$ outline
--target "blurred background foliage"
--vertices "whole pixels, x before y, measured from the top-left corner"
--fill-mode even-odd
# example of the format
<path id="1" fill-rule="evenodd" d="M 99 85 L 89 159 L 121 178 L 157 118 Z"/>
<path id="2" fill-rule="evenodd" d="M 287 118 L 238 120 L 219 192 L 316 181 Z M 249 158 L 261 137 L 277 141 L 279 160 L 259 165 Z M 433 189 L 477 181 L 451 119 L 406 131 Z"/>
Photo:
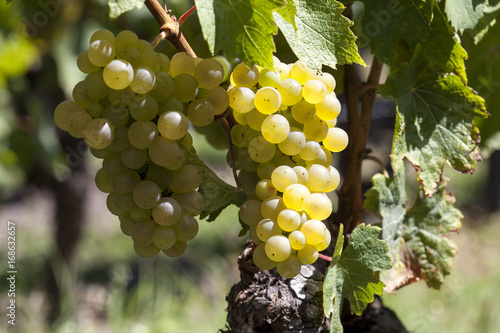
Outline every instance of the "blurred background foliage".
<path id="1" fill-rule="evenodd" d="M 125 29 L 134 30 L 142 39 L 153 40 L 159 28 L 147 9 L 134 10 L 113 21 L 109 21 L 107 1 L 16 0 L 6 5 L 5 0 L 0 5 L 0 218 L 4 226 L 9 219 L 17 222 L 17 326 L 8 328 L 22 332 L 216 332 L 225 322 L 225 297 L 231 286 L 239 280 L 236 259 L 245 239 L 238 238 L 237 208 L 229 207 L 214 224 L 200 223 L 200 234 L 190 244 L 187 253 L 177 260 L 161 257 L 151 260 L 142 260 L 135 255 L 130 239 L 121 233 L 117 219 L 106 211 L 104 195 L 95 189 L 92 176 L 99 166 L 80 141 L 70 138 L 55 127 L 52 116 L 55 106 L 63 100 L 70 99 L 73 86 L 84 77 L 76 67 L 76 57 L 88 47 L 88 39 L 95 30 L 105 28 L 116 33 Z M 458 266 L 439 294 L 420 283 L 405 288 L 396 295 L 385 296 L 384 301 L 394 308 L 407 327 L 414 332 L 492 332 L 499 328 L 500 307 L 493 297 L 498 294 L 500 246 L 495 237 L 500 231 L 499 202 L 500 150 L 500 24 L 496 24 L 477 46 L 466 34 L 462 39 L 470 55 L 466 64 L 471 86 L 485 98 L 492 117 L 477 122 L 483 138 L 482 146 L 485 163 L 481 163 L 474 177 L 449 172 L 451 189 L 466 217 L 462 234 L 455 238 L 461 251 L 456 261 Z M 231 182 L 231 175 L 225 162 L 227 141 L 218 122 L 193 137 L 200 156 L 225 180 Z M 387 162 L 392 138 L 394 105 L 381 99 L 377 105 L 369 145 L 378 157 Z M 183 25 L 182 32 L 200 57 L 210 56 L 197 19 L 194 14 Z M 280 34 L 275 37 L 278 58 L 285 62 L 292 62 L 296 59 Z M 0 327 L 6 327 L 7 282 L 3 275 L 0 284 Z M 193 0 L 168 0 L 168 8 L 178 17 L 193 5 Z M 337 91 L 342 102 L 342 68 L 335 72 L 325 68 L 336 76 L 338 83 Z M 165 40 L 157 48 L 170 56 L 176 52 Z M 367 183 L 377 168 L 369 163 L 364 174 Z M 5 246 L 0 249 L 1 258 L 7 258 Z M 369 61 L 369 49 L 360 51 Z M 0 266 L 4 275 L 6 260 L 2 259 Z M 3 245 L 6 227 L 0 230 Z M 366 73 L 360 68 L 360 80 Z M 339 123 L 346 122 L 343 114 Z"/>

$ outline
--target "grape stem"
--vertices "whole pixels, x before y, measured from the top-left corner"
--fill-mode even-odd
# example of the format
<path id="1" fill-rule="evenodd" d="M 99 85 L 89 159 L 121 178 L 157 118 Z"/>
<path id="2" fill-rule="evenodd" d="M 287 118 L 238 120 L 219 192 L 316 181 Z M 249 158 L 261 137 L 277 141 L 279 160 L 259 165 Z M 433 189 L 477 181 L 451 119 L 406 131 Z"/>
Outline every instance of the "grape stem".
<path id="1" fill-rule="evenodd" d="M 318 254 L 318 258 L 320 258 L 324 260 L 332 262 L 330 261 L 332 261 L 332 257 L 330 257 L 326 255 L 319 253 Z"/>
<path id="2" fill-rule="evenodd" d="M 231 128 L 229 123 L 226 117 L 222 117 L 220 118 L 219 118 L 227 134 L 228 139 L 228 143 L 231 160 L 231 165 L 233 176 L 235 180 L 236 184 L 236 186 L 240 191 L 240 186 L 238 177 L 237 172 L 235 158 L 232 141 L 231 136 Z"/>
<path id="3" fill-rule="evenodd" d="M 192 7 L 187 11 L 179 18 L 177 22 L 178 22 L 179 26 L 181 26 L 184 22 L 196 9 L 196 5 L 195 5 Z"/>
<path id="4" fill-rule="evenodd" d="M 374 156 L 370 155 L 368 155 L 364 158 L 367 160 L 370 160 L 376 162 L 379 166 L 380 167 L 383 174 L 386 178 L 390 178 L 386 168 L 385 167 L 384 163 L 378 158 Z"/>
<path id="5" fill-rule="evenodd" d="M 183 35 L 180 31 L 180 26 L 179 22 L 169 15 L 165 9 L 160 4 L 157 0 L 145 0 L 145 4 L 148 9 L 151 13 L 157 22 L 160 28 L 160 32 L 151 45 L 156 46 L 162 39 L 168 39 L 174 46 L 179 52 L 185 52 L 189 54 L 193 57 L 197 57 L 195 53 Z"/>

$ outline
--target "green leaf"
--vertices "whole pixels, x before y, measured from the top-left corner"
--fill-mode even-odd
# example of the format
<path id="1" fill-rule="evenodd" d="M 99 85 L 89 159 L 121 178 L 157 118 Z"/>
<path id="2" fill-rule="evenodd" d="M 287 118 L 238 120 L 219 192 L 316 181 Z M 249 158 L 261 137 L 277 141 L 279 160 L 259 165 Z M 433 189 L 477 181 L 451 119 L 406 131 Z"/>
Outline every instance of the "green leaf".
<path id="1" fill-rule="evenodd" d="M 109 0 L 108 3 L 110 10 L 110 14 L 109 12 L 110 19 L 115 19 L 126 12 L 127 12 L 134 9 L 135 8 L 139 9 L 143 6 L 144 2 L 144 0 Z"/>
<path id="2" fill-rule="evenodd" d="M 340 320 L 343 299 L 346 298 L 349 300 L 351 312 L 360 315 L 369 303 L 373 302 L 374 298 L 374 294 L 381 295 L 383 291 L 384 284 L 376 277 L 376 272 L 391 268 L 391 261 L 387 253 L 389 249 L 388 245 L 383 241 L 378 239 L 380 228 L 361 224 L 352 232 L 348 245 L 341 255 L 338 261 L 330 266 L 325 277 L 324 288 L 324 303 L 325 315 L 328 317 L 332 316 L 331 321 L 331 332 L 342 332 L 342 328 Z M 343 236 L 340 233 L 336 243 L 339 244 L 339 238 Z"/>
<path id="3" fill-rule="evenodd" d="M 397 44 L 404 40 L 414 53 L 418 44 L 422 45 L 422 55 L 431 68 L 434 64 L 447 72 L 454 72 L 466 83 L 466 77 L 464 59 L 468 56 L 456 37 L 455 32 L 438 6 L 434 1 L 375 1 L 363 0 L 365 7 L 365 14 L 363 18 L 364 40 L 370 40 L 371 51 L 380 61 L 394 66 L 397 59 Z"/>
<path id="4" fill-rule="evenodd" d="M 312 69 L 320 71 L 323 64 L 335 69 L 337 64 L 356 63 L 366 65 L 360 56 L 355 41 L 356 38 L 349 27 L 353 25 L 352 21 L 342 15 L 342 13 L 345 7 L 339 2 L 334 0 L 327 1 L 307 0 L 295 0 L 296 10 L 296 14 L 295 18 L 296 28 L 287 20 L 282 17 L 279 12 L 274 14 L 274 19 L 282 32 L 293 51 L 302 62 Z"/>
<path id="5" fill-rule="evenodd" d="M 483 19 L 486 21 L 486 27 L 494 19 L 494 15 L 489 15 L 496 12 L 497 15 L 500 8 L 500 3 L 497 3 L 496 6 L 490 6 L 490 0 L 483 0 L 479 4 L 477 0 L 446 0 L 445 5 L 445 12 L 455 30 L 462 32 L 467 29 L 470 30 L 476 29 Z"/>
<path id="6" fill-rule="evenodd" d="M 204 36 L 208 43 L 210 50 L 214 55 L 221 49 L 229 60 L 239 58 L 249 65 L 255 64 L 269 68 L 273 67 L 272 53 L 275 49 L 273 35 L 277 33 L 277 27 L 273 20 L 272 12 L 288 4 L 285 0 L 195 0 L 198 14 Z"/>
<path id="7" fill-rule="evenodd" d="M 193 148 L 190 154 L 189 163 L 198 167 L 202 173 L 202 182 L 199 188 L 199 192 L 204 196 L 204 209 L 200 215 L 200 219 L 207 219 L 208 223 L 214 221 L 221 212 L 224 209 L 231 204 L 235 204 L 239 207 L 247 199 L 247 195 L 236 188 L 226 183 L 219 178 L 204 162 L 200 160 Z"/>
<path id="8" fill-rule="evenodd" d="M 373 186 L 367 193 L 364 208 L 380 213 L 382 220 L 382 238 L 391 248 L 389 254 L 392 259 L 392 269 L 381 273 L 381 279 L 386 285 L 385 292 L 392 292 L 405 285 L 424 278 L 428 286 L 438 290 L 443 281 L 445 276 L 450 273 L 452 266 L 452 259 L 456 253 L 456 245 L 444 236 L 447 232 L 456 231 L 460 228 L 462 215 L 454 206 L 455 198 L 445 191 L 446 182 L 442 182 L 433 196 L 428 198 L 421 189 L 411 209 L 407 209 L 404 166 L 400 160 L 400 166 L 396 167 L 394 178 L 386 178 L 380 174 L 375 175 L 372 180 Z"/>
<path id="9" fill-rule="evenodd" d="M 393 148 L 393 153 L 396 160 L 406 157 L 416 169 L 418 177 L 426 195 L 432 195 L 441 181 L 444 167 L 447 162 L 459 172 L 472 173 L 474 169 L 476 160 L 480 159 L 477 145 L 479 138 L 477 131 L 471 120 L 476 116 L 486 117 L 485 102 L 475 91 L 465 85 L 459 77 L 453 74 L 436 73 L 432 74 L 424 74 L 428 64 L 418 48 L 410 64 L 401 66 L 392 74 L 388 77 L 386 83 L 378 89 L 381 94 L 396 101 L 398 109 Z"/>

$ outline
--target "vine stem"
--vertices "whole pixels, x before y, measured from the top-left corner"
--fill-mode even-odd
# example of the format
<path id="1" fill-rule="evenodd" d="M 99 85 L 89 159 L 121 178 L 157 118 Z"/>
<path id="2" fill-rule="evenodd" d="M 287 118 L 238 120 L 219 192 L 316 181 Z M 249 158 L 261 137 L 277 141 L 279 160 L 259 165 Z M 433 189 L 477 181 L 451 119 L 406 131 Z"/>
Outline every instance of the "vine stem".
<path id="1" fill-rule="evenodd" d="M 160 33 L 155 39 L 153 43 L 156 43 L 156 45 L 163 39 L 168 39 L 174 46 L 179 52 L 185 52 L 189 54 L 194 58 L 197 56 L 191 47 L 180 31 L 179 27 L 180 27 L 179 23 L 170 16 L 160 4 L 157 0 L 145 0 L 145 4 L 148 9 L 151 13 L 157 22 L 160 28 Z"/>
<path id="2" fill-rule="evenodd" d="M 178 22 L 179 26 L 181 26 L 184 22 L 196 9 L 196 5 L 195 5 L 192 7 L 185 13 L 179 18 L 177 22 Z"/>
<path id="3" fill-rule="evenodd" d="M 326 255 L 319 253 L 318 254 L 318 258 L 320 258 L 324 260 L 332 262 L 330 261 L 332 261 L 332 257 L 330 257 Z"/>
<path id="4" fill-rule="evenodd" d="M 365 159 L 370 160 L 376 162 L 379 166 L 383 174 L 386 178 L 390 178 L 386 168 L 385 167 L 384 163 L 378 158 L 374 156 L 370 155 L 369 155 L 365 157 Z"/>

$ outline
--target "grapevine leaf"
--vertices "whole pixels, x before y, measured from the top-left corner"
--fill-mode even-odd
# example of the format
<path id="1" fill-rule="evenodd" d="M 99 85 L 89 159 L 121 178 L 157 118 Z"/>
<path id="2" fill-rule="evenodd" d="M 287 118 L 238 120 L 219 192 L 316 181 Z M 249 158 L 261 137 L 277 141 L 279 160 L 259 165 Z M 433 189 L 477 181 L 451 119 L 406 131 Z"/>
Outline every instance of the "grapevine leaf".
<path id="1" fill-rule="evenodd" d="M 315 70 L 321 70 L 323 64 L 335 69 L 337 64 L 356 63 L 366 65 L 360 56 L 355 41 L 356 38 L 349 27 L 353 25 L 352 21 L 342 15 L 344 8 L 341 2 L 335 1 L 295 0 L 296 10 L 296 14 L 295 18 L 296 28 L 289 21 L 282 17 L 280 12 L 273 14 L 275 20 L 290 46 L 293 51 L 302 62 L 309 67 Z"/>
<path id="2" fill-rule="evenodd" d="M 273 35 L 277 33 L 277 27 L 273 20 L 272 12 L 288 4 L 285 0 L 196 0 L 197 11 L 204 36 L 208 43 L 211 52 L 215 53 L 221 49 L 229 60 L 237 58 L 250 65 L 255 64 L 269 68 L 273 67 L 272 53 L 275 49 Z"/>
<path id="3" fill-rule="evenodd" d="M 297 28 L 295 20 L 295 18 L 297 10 L 295 4 L 293 0 L 289 0 L 287 6 L 279 8 L 276 12 L 277 13 L 287 22 L 292 25 L 295 30 Z M 273 12 L 273 18 L 275 14 Z"/>
<path id="4" fill-rule="evenodd" d="M 364 29 L 363 40 L 369 40 L 372 52 L 379 60 L 390 65 L 398 61 L 397 46 L 403 43 L 408 45 L 411 52 L 415 52 L 418 44 L 422 45 L 422 55 L 430 66 L 436 65 L 446 72 L 454 72 L 466 83 L 466 76 L 464 62 L 467 54 L 460 44 L 453 29 L 435 1 L 377 1 L 363 0 L 365 7 L 365 15 L 362 20 Z"/>
<path id="5" fill-rule="evenodd" d="M 109 12 L 110 19 L 115 19 L 126 12 L 127 12 L 136 8 L 140 9 L 143 5 L 144 4 L 144 0 L 109 0 L 108 3 L 110 10 L 110 14 Z"/>
<path id="6" fill-rule="evenodd" d="M 342 253 L 337 261 L 332 263 L 327 272 L 324 284 L 324 303 L 325 315 L 331 317 L 331 332 L 342 332 L 342 328 L 340 320 L 343 299 L 346 298 L 349 300 L 351 312 L 360 315 L 369 303 L 373 302 L 374 298 L 374 294 L 381 295 L 383 292 L 384 285 L 376 276 L 376 272 L 391 268 L 391 261 L 387 253 L 389 249 L 388 245 L 383 241 L 378 239 L 380 228 L 373 226 L 366 226 L 362 224 L 353 230 L 349 240 L 349 244 Z M 343 237 L 340 232 L 336 244 L 342 243 L 339 239 Z"/>
<path id="7" fill-rule="evenodd" d="M 392 259 L 392 269 L 381 273 L 381 279 L 386 284 L 385 291 L 392 292 L 406 285 L 424 278 L 428 286 L 438 290 L 446 275 L 450 273 L 452 265 L 452 259 L 456 253 L 456 245 L 443 235 L 451 231 L 456 231 L 460 228 L 462 215 L 453 205 L 455 201 L 454 197 L 445 192 L 446 182 L 442 182 L 433 196 L 429 198 L 420 190 L 417 198 L 411 208 L 407 209 L 404 167 L 397 167 L 393 178 L 387 178 L 380 174 L 375 175 L 372 180 L 373 187 L 366 192 L 365 209 L 378 212 L 382 218 L 382 233 L 383 239 L 391 248 L 389 254 Z"/>
<path id="8" fill-rule="evenodd" d="M 462 32 L 467 29 L 473 30 L 479 27 L 482 31 L 481 26 L 488 26 L 498 13 L 500 10 L 500 2 L 496 1 L 483 0 L 479 3 L 475 0 L 446 0 L 444 9 L 446 14 L 455 30 Z M 494 1 L 498 3 L 496 5 L 492 5 Z"/>
<path id="9" fill-rule="evenodd" d="M 230 185 L 221 180 L 196 154 L 193 149 L 190 155 L 190 164 L 196 165 L 202 171 L 202 182 L 199 188 L 199 192 L 204 196 L 204 208 L 200 215 L 200 219 L 207 219 L 208 223 L 214 221 L 217 217 L 225 208 L 231 204 L 237 205 L 238 207 L 247 199 L 247 195 Z"/>
<path id="10" fill-rule="evenodd" d="M 440 73 L 428 74 L 423 73 L 428 64 L 418 48 L 412 60 L 408 65 L 402 65 L 392 74 L 388 77 L 386 83 L 378 90 L 381 94 L 396 101 L 398 108 L 393 148 L 393 153 L 398 160 L 405 156 L 412 164 L 416 170 L 421 184 L 426 195 L 431 195 L 442 180 L 443 168 L 448 161 L 458 172 L 473 173 L 476 161 L 480 159 L 478 145 L 479 138 L 477 130 L 472 121 L 475 116 L 486 116 L 485 101 L 474 91 L 465 85 L 459 77 L 453 74 L 444 74 Z"/>

